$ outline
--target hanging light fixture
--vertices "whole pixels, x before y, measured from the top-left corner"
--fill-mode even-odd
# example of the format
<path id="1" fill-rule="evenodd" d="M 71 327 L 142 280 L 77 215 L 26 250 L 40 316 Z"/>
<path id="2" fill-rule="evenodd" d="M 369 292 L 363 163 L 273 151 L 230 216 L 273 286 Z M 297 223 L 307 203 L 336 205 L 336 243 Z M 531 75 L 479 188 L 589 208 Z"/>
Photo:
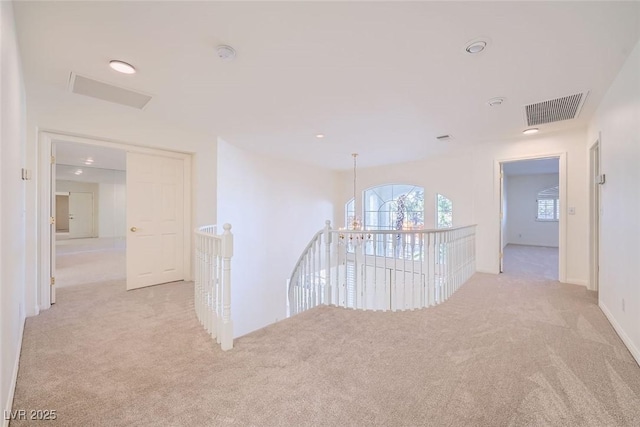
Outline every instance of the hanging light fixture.
<path id="1" fill-rule="evenodd" d="M 347 229 L 352 230 L 362 230 L 362 221 L 359 215 L 357 215 L 357 181 L 357 161 L 358 153 L 352 153 L 353 161 L 353 193 L 354 207 L 354 211 L 353 215 L 348 218 Z"/>
<path id="2" fill-rule="evenodd" d="M 354 208 L 353 215 L 348 217 L 346 227 L 340 230 L 351 231 L 348 233 L 339 233 L 340 243 L 349 245 L 350 247 L 359 246 L 362 242 L 371 238 L 370 234 L 366 235 L 365 233 L 353 233 L 353 231 L 363 231 L 363 225 L 361 217 L 357 214 L 358 210 L 357 197 L 357 161 L 358 153 L 352 153 L 353 161 L 353 192 Z"/>

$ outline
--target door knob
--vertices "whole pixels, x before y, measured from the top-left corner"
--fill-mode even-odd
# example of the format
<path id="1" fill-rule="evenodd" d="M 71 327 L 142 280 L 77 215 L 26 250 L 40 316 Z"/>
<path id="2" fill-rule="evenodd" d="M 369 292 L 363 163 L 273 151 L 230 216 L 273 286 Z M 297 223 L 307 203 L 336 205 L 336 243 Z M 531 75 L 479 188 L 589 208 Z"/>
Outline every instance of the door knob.
<path id="1" fill-rule="evenodd" d="M 137 228 L 136 227 L 132 227 L 129 229 L 133 232 L 136 232 L 137 230 Z"/>

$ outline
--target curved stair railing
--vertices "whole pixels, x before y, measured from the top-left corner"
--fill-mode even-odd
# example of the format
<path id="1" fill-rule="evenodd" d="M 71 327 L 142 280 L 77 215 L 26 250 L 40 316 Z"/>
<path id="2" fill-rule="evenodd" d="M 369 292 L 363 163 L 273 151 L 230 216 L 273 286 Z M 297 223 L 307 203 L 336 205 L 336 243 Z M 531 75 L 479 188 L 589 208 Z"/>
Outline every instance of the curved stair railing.
<path id="1" fill-rule="evenodd" d="M 194 294 L 194 306 L 197 317 L 207 332 L 221 345 L 221 349 L 226 351 L 233 347 L 233 324 L 231 318 L 231 259 L 233 255 L 233 237 L 230 224 L 223 224 L 223 234 L 218 235 L 216 225 L 203 226 L 194 230 L 195 244 L 195 271 Z"/>
<path id="2" fill-rule="evenodd" d="M 475 273 L 475 225 L 455 228 L 431 230 L 333 230 L 328 220 L 325 227 L 316 234 L 304 250 L 293 270 L 288 285 L 288 300 L 289 316 L 322 304 L 364 310 L 413 310 L 436 305 L 446 300 Z"/>

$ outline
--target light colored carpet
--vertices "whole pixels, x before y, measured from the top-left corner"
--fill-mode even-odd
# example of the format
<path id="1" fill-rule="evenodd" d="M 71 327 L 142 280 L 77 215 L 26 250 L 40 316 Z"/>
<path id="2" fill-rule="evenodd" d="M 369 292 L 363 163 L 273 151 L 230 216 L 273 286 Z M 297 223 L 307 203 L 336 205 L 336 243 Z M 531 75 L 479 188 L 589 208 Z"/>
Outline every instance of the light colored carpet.
<path id="1" fill-rule="evenodd" d="M 558 248 L 509 244 L 504 248 L 504 256 L 503 267 L 505 273 L 535 279 L 558 280 L 558 273 L 559 255 Z"/>
<path id="2" fill-rule="evenodd" d="M 64 287 L 116 280 L 123 280 L 123 287 L 126 276 L 126 243 L 124 238 L 88 238 L 86 239 L 78 239 L 60 240 L 56 242 L 56 285 L 58 289 Z"/>
<path id="3" fill-rule="evenodd" d="M 13 409 L 57 409 L 58 421 L 46 423 L 74 426 L 216 426 L 220 425 L 303 426 L 636 426 L 640 425 L 640 369 L 596 305 L 596 296 L 582 287 L 509 275 L 477 274 L 448 301 L 436 307 L 412 312 L 362 312 L 331 307 L 319 307 L 235 340 L 235 349 L 223 353 L 204 332 L 193 315 L 191 283 L 167 284 L 124 293 L 119 282 L 62 289 L 55 307 L 27 320 Z M 12 427 L 27 424 L 13 421 Z"/>

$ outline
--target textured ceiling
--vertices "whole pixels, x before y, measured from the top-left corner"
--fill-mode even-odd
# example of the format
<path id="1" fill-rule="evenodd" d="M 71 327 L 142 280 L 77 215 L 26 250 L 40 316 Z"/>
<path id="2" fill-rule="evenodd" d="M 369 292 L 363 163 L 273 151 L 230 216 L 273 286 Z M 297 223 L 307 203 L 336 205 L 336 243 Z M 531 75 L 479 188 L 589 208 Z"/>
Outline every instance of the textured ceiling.
<path id="1" fill-rule="evenodd" d="M 55 109 L 55 97 L 65 93 L 71 71 L 155 96 L 143 112 L 131 111 L 132 122 L 140 113 L 151 119 L 221 138 L 240 147 L 335 168 L 349 168 L 352 152 L 359 152 L 361 167 L 412 160 L 489 141 L 524 139 L 524 105 L 584 91 L 591 91 L 578 119 L 542 125 L 540 135 L 584 126 L 640 36 L 640 2 L 285 2 L 17 2 L 15 10 L 28 94 Z M 119 75 L 107 67 L 109 59 L 122 59 L 138 67 L 137 75 Z M 215 46 L 228 43 L 239 52 L 235 61 L 223 62 L 216 57 Z M 463 51 L 468 41 L 480 37 L 489 40 L 487 50 L 472 56 Z M 77 114 L 97 115 L 106 108 L 104 100 L 90 99 L 89 108 L 77 108 Z M 488 107 L 485 101 L 498 96 L 507 98 L 501 107 Z M 453 134 L 454 140 L 442 143 L 435 139 L 439 134 Z M 319 131 L 327 136 L 320 141 L 314 137 Z"/>

